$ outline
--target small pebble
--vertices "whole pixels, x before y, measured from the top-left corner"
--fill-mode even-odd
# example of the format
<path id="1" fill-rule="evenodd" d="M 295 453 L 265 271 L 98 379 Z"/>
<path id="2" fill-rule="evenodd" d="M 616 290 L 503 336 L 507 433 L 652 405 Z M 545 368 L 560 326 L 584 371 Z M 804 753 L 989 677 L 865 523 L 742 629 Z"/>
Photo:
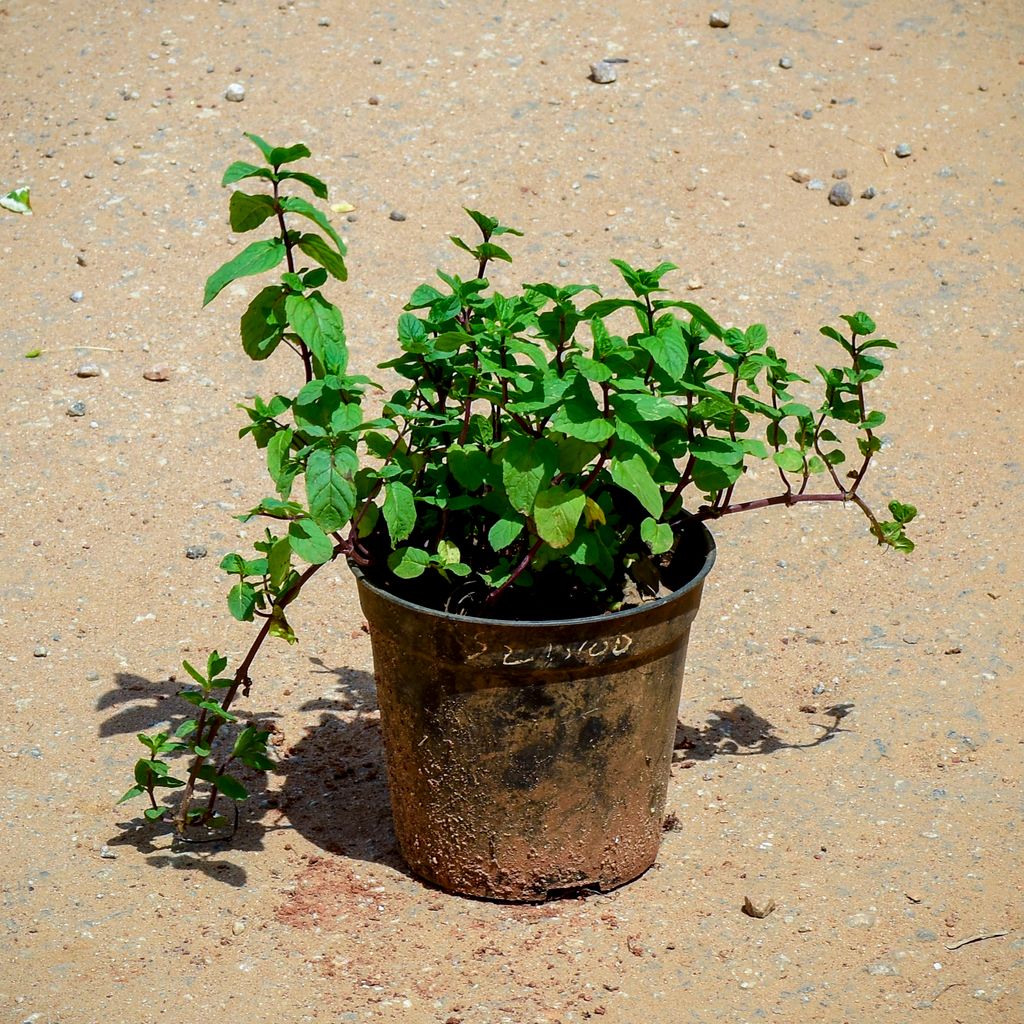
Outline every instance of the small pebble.
<path id="1" fill-rule="evenodd" d="M 380 98 L 375 95 L 371 95 L 367 101 L 369 105 L 376 106 L 380 104 Z"/>
<path id="2" fill-rule="evenodd" d="M 598 84 L 609 84 L 614 83 L 617 79 L 617 70 L 614 64 L 604 60 L 590 64 L 590 77 L 592 81 Z"/>
<path id="3" fill-rule="evenodd" d="M 100 679 L 100 675 L 96 670 L 91 670 L 85 673 L 85 679 L 88 681 L 97 681 Z"/>
<path id="4" fill-rule="evenodd" d="M 226 100 L 233 102 L 242 102 L 245 97 L 245 89 L 243 85 L 239 83 L 232 83 L 227 88 L 224 95 Z"/>
<path id="5" fill-rule="evenodd" d="M 802 119 L 809 120 L 813 118 L 813 111 L 809 109 L 803 111 L 801 115 Z"/>
<path id="6" fill-rule="evenodd" d="M 877 922 L 877 914 L 870 912 L 862 912 L 847 917 L 847 925 L 850 927 L 856 927 L 869 928 L 874 926 Z"/>
<path id="7" fill-rule="evenodd" d="M 207 557 L 208 551 L 206 547 L 202 545 L 191 545 L 186 548 L 185 552 L 186 558 L 193 560 L 201 559 Z"/>
<path id="8" fill-rule="evenodd" d="M 319 27 L 329 27 L 331 23 L 330 18 L 326 17 L 320 17 L 317 23 Z"/>
<path id="9" fill-rule="evenodd" d="M 819 695 L 825 692 L 826 688 L 825 683 L 820 682 L 812 689 L 812 694 Z"/>
<path id="10" fill-rule="evenodd" d="M 346 222 L 351 223 L 356 223 L 358 220 L 358 215 L 354 213 L 350 213 L 346 215 Z"/>
<path id="11" fill-rule="evenodd" d="M 844 168 L 837 168 L 832 171 L 832 175 L 833 179 L 840 180 L 845 179 L 848 175 L 848 171 Z"/>
<path id="12" fill-rule="evenodd" d="M 866 199 L 873 199 L 877 194 L 877 190 L 872 186 L 870 186 L 861 193 L 861 198 Z"/>
<path id="13" fill-rule="evenodd" d="M 783 69 L 791 69 L 793 66 L 793 61 L 789 56 L 784 56 L 779 59 L 778 66 Z"/>
<path id="14" fill-rule="evenodd" d="M 825 189 L 825 182 L 821 179 L 813 179 L 808 181 L 806 187 L 810 190 L 814 190 L 816 191 Z"/>
<path id="15" fill-rule="evenodd" d="M 88 363 L 78 367 L 76 371 L 76 376 L 80 378 L 90 378 L 100 376 L 101 372 L 100 368 L 96 364 Z"/>
<path id="16" fill-rule="evenodd" d="M 34 648 L 33 656 L 37 658 L 46 658 L 49 652 L 48 648 L 42 645 L 39 645 Z"/>
<path id="17" fill-rule="evenodd" d="M 70 417 L 81 417 L 85 415 L 86 411 L 85 403 L 81 401 L 75 401 L 69 405 L 66 411 L 66 415 Z"/>
<path id="18" fill-rule="evenodd" d="M 105 115 L 105 119 L 109 122 L 117 121 L 117 114 L 113 112 L 109 112 Z"/>
<path id="19" fill-rule="evenodd" d="M 563 258 L 558 260 L 558 267 L 565 268 L 569 266 L 569 261 Z"/>
<path id="20" fill-rule="evenodd" d="M 905 143 L 900 143 L 895 148 L 894 152 L 897 157 L 902 159 L 911 156 L 912 150 L 909 144 Z"/>
<path id="21" fill-rule="evenodd" d="M 397 222 L 403 222 L 407 219 L 405 214 L 397 210 L 392 210 L 389 215 L 389 220 Z"/>
<path id="22" fill-rule="evenodd" d="M 117 859 L 117 853 L 110 849 L 108 845 L 105 844 L 100 847 L 100 857 L 103 859 Z"/>
<path id="23" fill-rule="evenodd" d="M 246 926 L 244 922 L 240 920 L 236 920 L 233 924 L 232 931 L 234 935 L 239 935 L 243 933 Z"/>
<path id="24" fill-rule="evenodd" d="M 170 370 L 162 366 L 158 366 L 148 369 L 143 372 L 143 378 L 148 381 L 157 382 L 165 382 L 170 380 Z"/>
<path id="25" fill-rule="evenodd" d="M 83 267 L 87 266 L 87 261 L 85 255 L 82 253 L 78 253 L 75 258 L 77 265 Z"/>
<path id="26" fill-rule="evenodd" d="M 789 173 L 790 178 L 795 182 L 803 184 L 809 182 L 811 179 L 811 174 L 809 170 L 800 168 Z"/>
<path id="27" fill-rule="evenodd" d="M 702 280 L 699 276 L 695 276 L 688 279 L 686 286 L 688 290 L 693 291 L 699 290 L 703 288 L 704 284 Z"/>
<path id="28" fill-rule="evenodd" d="M 723 10 L 718 10 L 711 13 L 709 19 L 709 26 L 715 28 L 726 28 L 730 26 L 731 18 L 731 12 Z"/>
<path id="29" fill-rule="evenodd" d="M 868 965 L 865 969 L 869 975 L 878 976 L 897 976 L 899 972 L 892 964 L 884 963 L 876 963 Z"/>
<path id="30" fill-rule="evenodd" d="M 873 42 L 868 44 L 868 49 L 874 51 L 881 51 L 883 48 L 883 44 L 878 42 Z"/>
<path id="31" fill-rule="evenodd" d="M 84 292 L 80 290 L 76 290 L 70 294 L 69 299 L 74 303 L 81 303 L 84 299 Z"/>
<path id="32" fill-rule="evenodd" d="M 852 200 L 852 190 L 849 184 L 843 180 L 835 184 L 831 189 L 828 196 L 829 203 L 834 206 L 849 206 Z"/>
<path id="33" fill-rule="evenodd" d="M 121 166 L 126 163 L 126 157 L 118 155 L 113 158 L 113 163 L 116 165 Z"/>

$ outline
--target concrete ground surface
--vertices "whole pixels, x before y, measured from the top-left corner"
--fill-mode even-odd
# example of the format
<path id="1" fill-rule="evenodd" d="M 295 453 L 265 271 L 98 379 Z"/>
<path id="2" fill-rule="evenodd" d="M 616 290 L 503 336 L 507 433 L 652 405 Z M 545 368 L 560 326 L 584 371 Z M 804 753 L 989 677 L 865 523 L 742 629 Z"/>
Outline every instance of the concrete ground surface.
<path id="1" fill-rule="evenodd" d="M 1022 15 L 1014 2 L 764 1 L 733 5 L 729 28 L 710 28 L 711 4 L 446 0 L 359 2 L 0 0 L 0 191 L 30 185 L 34 216 L 1 212 L 0 456 L 6 482 L 0 526 L 0 884 L 0 1020 L 72 1023 L 211 1019 L 462 1024 L 604 1021 L 697 1024 L 764 1021 L 1024 1022 L 1021 826 L 1022 323 Z M 238 281 L 215 306 L 200 310 L 204 278 L 232 253 L 222 169 L 253 154 L 242 131 L 309 145 L 334 202 L 349 202 L 350 281 L 330 293 L 345 311 L 354 366 L 367 370 L 394 351 L 394 322 L 408 293 L 438 266 L 461 267 L 445 236 L 466 226 L 460 206 L 478 207 L 527 232 L 494 282 L 615 280 L 607 259 L 678 263 L 677 288 L 728 325 L 764 321 L 791 362 L 811 372 L 822 351 L 817 326 L 862 308 L 899 344 L 874 395 L 889 417 L 866 492 L 880 508 L 893 496 L 920 507 L 909 559 L 875 548 L 857 512 L 824 506 L 735 516 L 715 526 L 720 553 L 692 639 L 668 809 L 678 818 L 652 871 L 616 892 L 519 907 L 466 900 L 431 889 L 407 874 L 395 848 L 382 763 L 370 652 L 351 579 L 342 565 L 322 572 L 293 618 L 301 644 L 269 646 L 244 711 L 277 724 L 290 755 L 248 806 L 232 845 L 178 846 L 112 804 L 130 784 L 138 732 L 176 713 L 181 658 L 245 651 L 252 632 L 228 616 L 219 562 L 245 529 L 233 518 L 268 491 L 262 459 L 238 433 L 242 396 L 293 385 L 286 359 L 250 364 L 237 343 L 237 318 L 259 279 Z M 623 57 L 612 85 L 588 80 L 591 62 Z M 827 202 L 839 168 L 853 190 L 848 207 Z M 762 920 L 740 912 L 745 897 L 777 908 Z M 244 85 L 243 102 L 224 100 L 230 83 Z M 791 178 L 801 168 L 824 189 Z"/>

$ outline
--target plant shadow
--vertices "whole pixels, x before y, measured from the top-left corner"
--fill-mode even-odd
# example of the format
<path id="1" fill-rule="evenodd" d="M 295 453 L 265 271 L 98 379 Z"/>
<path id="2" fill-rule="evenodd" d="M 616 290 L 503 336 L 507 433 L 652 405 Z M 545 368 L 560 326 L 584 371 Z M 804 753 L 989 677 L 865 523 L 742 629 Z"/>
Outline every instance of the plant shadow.
<path id="1" fill-rule="evenodd" d="M 814 723 L 822 734 L 809 741 L 801 743 L 786 742 L 776 734 L 774 725 L 745 704 L 739 704 L 727 709 L 709 711 L 711 715 L 703 726 L 697 727 L 677 722 L 673 762 L 706 761 L 718 756 L 738 756 L 769 755 L 784 749 L 796 750 L 811 749 L 826 743 L 842 732 L 849 731 L 840 724 L 852 711 L 853 703 L 838 703 L 821 711 L 829 720 L 827 724 Z"/>

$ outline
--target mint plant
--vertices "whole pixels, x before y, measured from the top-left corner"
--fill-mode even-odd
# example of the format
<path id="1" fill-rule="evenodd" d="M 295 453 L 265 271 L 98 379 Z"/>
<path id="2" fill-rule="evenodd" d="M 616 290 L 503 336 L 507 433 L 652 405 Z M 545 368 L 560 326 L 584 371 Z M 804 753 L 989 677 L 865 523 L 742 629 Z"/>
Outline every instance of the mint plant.
<path id="1" fill-rule="evenodd" d="M 885 370 L 879 352 L 895 348 L 863 311 L 842 317 L 844 329 L 820 328 L 837 347 L 836 366 L 817 366 L 817 390 L 772 347 L 764 324 L 725 329 L 701 306 L 670 297 L 662 283 L 675 264 L 646 269 L 613 259 L 624 286 L 621 296 L 605 297 L 594 284 L 527 283 L 504 294 L 490 285 L 489 270 L 512 259 L 504 245 L 522 233 L 478 211 L 466 210 L 480 238 L 451 241 L 471 259 L 471 277 L 437 270 L 437 281 L 418 286 L 397 321 L 398 355 L 377 367 L 399 381 L 386 401 L 367 401 L 381 387 L 349 371 L 343 316 L 320 290 L 331 279 L 346 280 L 345 245 L 322 210 L 292 188 L 327 201 L 325 182 L 290 166 L 311 154 L 303 144 L 277 148 L 250 134 L 265 163 L 232 163 L 222 184 L 263 184 L 267 192 L 233 191 L 228 208 L 232 230 L 248 233 L 270 223 L 273 237 L 252 243 L 207 279 L 204 306 L 238 278 L 275 271 L 277 279 L 257 293 L 240 318 L 242 348 L 255 361 L 289 349 L 302 364 L 303 383 L 295 393 L 253 399 L 243 430 L 263 452 L 275 492 L 239 518 L 265 525 L 251 554 L 229 553 L 220 564 L 230 581 L 227 604 L 235 619 L 260 624 L 248 651 L 230 676 L 225 657 L 213 651 L 204 672 L 184 663 L 195 685 L 180 694 L 196 711 L 172 732 L 138 736 L 147 749 L 122 800 L 148 796 L 147 819 L 171 815 L 156 790 L 181 789 L 172 817 L 177 829 L 218 826 L 217 797 L 244 800 L 247 790 L 229 768 L 269 769 L 268 732 L 247 724 L 230 744 L 221 739 L 222 727 L 239 723 L 231 708 L 239 692 L 248 696 L 252 663 L 269 635 L 296 642 L 286 610 L 321 566 L 343 556 L 372 582 L 415 602 L 450 612 L 495 618 L 554 619 L 604 613 L 658 595 L 666 563 L 685 554 L 686 523 L 777 505 L 836 502 L 858 507 L 878 543 L 908 553 L 914 506 L 890 501 L 888 520 L 877 516 L 860 491 L 880 444 L 885 415 L 867 402 L 868 386 Z M 737 492 L 750 465 L 770 465 L 779 483 L 769 494 L 747 498 Z M 168 757 L 186 756 L 184 778 L 172 775 Z M 207 792 L 204 806 L 194 806 L 199 785 Z"/>

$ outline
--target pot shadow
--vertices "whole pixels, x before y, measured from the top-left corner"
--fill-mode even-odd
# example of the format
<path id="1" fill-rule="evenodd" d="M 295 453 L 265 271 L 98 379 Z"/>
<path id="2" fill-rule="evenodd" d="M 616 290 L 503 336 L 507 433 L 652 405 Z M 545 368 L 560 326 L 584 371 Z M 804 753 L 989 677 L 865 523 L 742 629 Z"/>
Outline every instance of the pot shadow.
<path id="1" fill-rule="evenodd" d="M 805 743 L 789 743 L 776 735 L 774 725 L 745 704 L 738 704 L 726 710 L 711 710 L 711 716 L 703 726 L 697 728 L 677 721 L 673 760 L 674 764 L 687 761 L 705 761 L 717 756 L 738 756 L 769 755 L 783 749 L 798 750 L 812 749 L 828 742 L 841 732 L 848 732 L 841 724 L 853 709 L 853 703 L 839 703 L 820 711 L 831 720 L 826 724 L 814 723 L 816 728 L 822 730 L 821 735 Z"/>
<path id="2" fill-rule="evenodd" d="M 283 780 L 276 805 L 292 827 L 313 844 L 327 852 L 386 866 L 412 878 L 399 853 L 392 821 L 374 679 L 369 673 L 347 668 L 330 668 L 320 659 L 311 659 L 320 674 L 331 674 L 338 680 L 335 695 L 306 702 L 300 710 L 320 712 L 319 724 L 308 727 L 303 737 L 288 747 L 277 772 Z"/>

